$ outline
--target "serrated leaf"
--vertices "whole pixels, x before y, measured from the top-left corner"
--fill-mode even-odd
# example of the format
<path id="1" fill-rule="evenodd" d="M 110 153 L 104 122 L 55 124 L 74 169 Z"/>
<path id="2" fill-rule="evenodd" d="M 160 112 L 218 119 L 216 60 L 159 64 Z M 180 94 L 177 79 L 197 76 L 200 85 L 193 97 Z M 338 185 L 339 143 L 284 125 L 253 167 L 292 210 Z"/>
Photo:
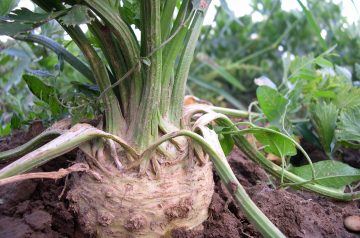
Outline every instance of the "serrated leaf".
<path id="1" fill-rule="evenodd" d="M 50 15 L 49 13 L 36 13 L 26 8 L 20 8 L 22 9 L 17 9 L 13 11 L 8 15 L 4 18 L 7 20 L 19 22 L 28 23 L 32 23 L 41 22 L 47 19 Z"/>
<path id="2" fill-rule="evenodd" d="M 26 32 L 31 30 L 33 29 L 33 25 L 31 24 L 26 24 L 15 22 L 4 22 L 0 21 L 0 35 L 3 35 L 12 36 L 22 32 Z"/>
<path id="3" fill-rule="evenodd" d="M 340 89 L 337 93 L 336 91 L 336 96 L 333 102 L 339 109 L 348 108 L 358 106 L 360 105 L 360 88 L 354 87 L 350 84 L 349 84 L 340 88 Z"/>
<path id="4" fill-rule="evenodd" d="M 274 154 L 280 158 L 284 158 L 286 156 L 292 156 L 297 154 L 297 151 L 295 146 L 292 141 L 280 135 L 266 131 L 257 130 L 253 132 L 253 133 L 255 137 L 259 142 L 265 146 L 264 150 L 268 153 Z"/>
<path id="5" fill-rule="evenodd" d="M 311 118 L 313 122 L 316 131 L 323 148 L 329 154 L 331 154 L 334 148 L 335 144 L 335 133 L 336 123 L 338 115 L 338 109 L 334 104 L 330 103 L 321 102 L 323 103 L 313 104 L 310 107 Z"/>
<path id="6" fill-rule="evenodd" d="M 52 113 L 55 115 L 57 115 L 61 113 L 63 109 L 62 105 L 60 104 L 56 98 L 56 90 L 55 88 L 45 84 L 38 77 L 31 75 L 23 75 L 23 79 L 27 84 L 30 90 L 35 96 L 49 105 Z"/>
<path id="7" fill-rule="evenodd" d="M 324 186 L 329 187 L 340 189 L 344 189 L 344 186 L 349 185 L 354 182 L 360 181 L 360 170 L 338 161 L 328 160 L 324 160 L 326 161 L 321 161 L 313 164 L 315 172 L 316 183 Z M 310 165 L 306 165 L 299 167 L 293 167 L 289 169 L 289 171 L 305 179 L 312 179 L 312 173 Z"/>
<path id="8" fill-rule="evenodd" d="M 89 14 L 90 9 L 86 6 L 84 5 L 74 5 L 65 16 L 60 17 L 59 19 L 61 22 L 63 24 L 67 26 L 75 26 L 77 25 L 90 23 L 93 19 Z"/>
<path id="9" fill-rule="evenodd" d="M 360 106 L 356 106 L 358 107 L 349 108 L 341 111 L 339 118 L 339 121 L 337 127 L 336 136 L 339 141 L 358 142 L 360 143 Z"/>
<path id="10" fill-rule="evenodd" d="M 26 8 L 18 9 L 6 16 L 1 18 L 0 23 L 0 35 L 4 35 L 13 36 L 20 33 L 27 32 L 49 21 L 58 17 L 66 12 L 66 10 L 55 12 L 47 13 L 41 14 L 43 13 L 35 13 Z"/>
<path id="11" fill-rule="evenodd" d="M 125 0 L 123 1 L 123 5 L 120 9 L 120 12 L 121 16 L 129 25 L 134 24 L 139 28 L 140 28 L 140 17 L 141 19 L 140 12 L 140 1 L 138 0 Z"/>
<path id="12" fill-rule="evenodd" d="M 2 16 L 6 15 L 15 8 L 18 4 L 20 0 L 1 0 L 0 3 L 0 16 Z"/>
<path id="13" fill-rule="evenodd" d="M 258 101 L 262 111 L 265 115 L 268 120 L 272 125 L 277 126 L 281 125 L 281 119 L 285 113 L 288 100 L 286 99 L 277 91 L 276 90 L 266 86 L 260 86 L 259 88 L 258 86 L 256 93 Z"/>

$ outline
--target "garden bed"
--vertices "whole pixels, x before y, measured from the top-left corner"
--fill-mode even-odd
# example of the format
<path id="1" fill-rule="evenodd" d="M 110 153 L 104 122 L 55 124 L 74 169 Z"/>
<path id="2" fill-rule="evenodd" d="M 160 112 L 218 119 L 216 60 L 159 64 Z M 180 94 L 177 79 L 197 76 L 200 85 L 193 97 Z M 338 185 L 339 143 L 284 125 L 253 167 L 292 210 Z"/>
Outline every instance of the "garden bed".
<path id="1" fill-rule="evenodd" d="M 239 150 L 235 150 L 229 157 L 230 164 L 238 178 L 254 201 L 276 226 L 288 237 L 358 237 L 358 234 L 348 232 L 343 225 L 344 218 L 350 215 L 360 215 L 359 209 L 360 203 L 356 201 L 352 202 L 338 202 L 303 191 L 287 190 L 277 190 L 273 189 L 269 179 L 265 172 L 252 162 L 244 158 Z M 71 179 L 61 179 L 57 181 L 45 180 L 33 180 L 4 186 L 0 188 L 0 238 L 16 237 L 87 237 L 79 228 L 75 215 L 68 210 L 68 204 L 66 198 L 67 189 L 71 186 Z M 216 188 L 210 208 L 210 216 L 204 224 L 204 231 L 195 233 L 178 230 L 173 232 L 173 237 L 262 237 L 247 220 L 215 174 Z M 41 123 L 37 123 L 32 126 L 28 132 L 16 132 L 10 137 L 0 139 L 0 151 L 13 148 L 25 142 L 43 130 Z M 43 166 L 38 170 L 47 171 L 52 171 L 67 167 L 73 162 L 79 152 L 75 150 L 62 157 L 52 161 Z"/>

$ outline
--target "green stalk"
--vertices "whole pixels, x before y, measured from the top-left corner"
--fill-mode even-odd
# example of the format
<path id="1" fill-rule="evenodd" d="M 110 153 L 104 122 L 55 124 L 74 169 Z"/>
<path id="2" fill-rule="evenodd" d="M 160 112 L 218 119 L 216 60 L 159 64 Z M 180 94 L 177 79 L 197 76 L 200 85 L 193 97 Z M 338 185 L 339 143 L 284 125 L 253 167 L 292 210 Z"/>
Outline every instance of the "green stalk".
<path id="1" fill-rule="evenodd" d="M 89 28 L 93 34 L 97 39 L 101 49 L 103 52 L 114 76 L 114 81 L 110 82 L 113 84 L 120 80 L 126 72 L 127 68 L 123 56 L 116 46 L 117 42 L 113 41 L 113 36 L 110 29 L 106 26 L 101 25 L 101 23 L 97 20 L 89 24 L 88 23 Z M 128 93 L 129 87 L 128 89 L 126 82 L 121 82 L 118 90 L 116 90 L 115 93 L 118 99 L 121 106 L 124 117 L 127 115 L 128 105 Z"/>
<path id="2" fill-rule="evenodd" d="M 270 174 L 280 179 L 283 175 L 284 180 L 292 182 L 297 185 L 309 190 L 320 194 L 329 197 L 337 199 L 346 201 L 350 201 L 356 199 L 360 199 L 360 192 L 354 193 L 348 193 L 340 192 L 337 190 L 317 184 L 312 181 L 307 180 L 296 175 L 286 170 L 284 170 L 279 166 L 275 164 L 267 159 L 258 151 L 251 145 L 243 135 L 237 134 L 233 134 L 232 136 L 235 142 L 235 144 L 248 158 L 252 160 L 266 170 Z M 240 131 L 229 119 L 225 120 L 217 120 L 217 123 L 221 126 L 225 126 L 230 127 L 235 130 Z"/>
<path id="3" fill-rule="evenodd" d="M 97 84 L 101 92 L 111 86 L 111 82 L 106 67 L 79 27 L 77 25 L 76 27 L 61 25 L 68 33 L 78 46 L 87 59 L 94 75 Z M 123 135 L 126 128 L 125 121 L 121 113 L 120 107 L 116 97 L 113 91 L 109 89 L 109 92 L 103 97 L 104 101 L 105 108 L 106 130 L 112 134 Z M 50 2 L 45 0 L 31 0 L 38 5 L 46 11 L 50 13 L 53 9 L 60 10 L 64 9 L 64 6 L 58 1 L 54 1 Z"/>
<path id="4" fill-rule="evenodd" d="M 138 43 L 131 28 L 128 26 L 118 13 L 107 1 L 99 0 L 85 0 L 88 6 L 98 14 L 105 21 L 107 25 L 111 26 L 111 31 L 115 36 L 121 52 L 124 58 L 127 67 L 127 71 L 132 71 L 132 75 L 130 83 L 130 92 L 131 92 L 129 100 L 130 104 L 129 108 L 130 110 L 130 114 L 129 118 L 135 118 L 138 108 L 140 104 L 140 100 L 142 95 L 143 80 L 140 73 L 137 69 L 139 65 L 140 56 L 140 52 Z M 132 131 L 130 128 L 130 134 Z"/>
<path id="5" fill-rule="evenodd" d="M 167 44 L 164 48 L 163 53 L 163 61 L 164 63 L 162 67 L 162 96 L 160 104 L 161 115 L 165 118 L 169 117 L 168 116 L 169 108 L 171 100 L 170 101 L 173 86 L 174 84 L 174 70 L 176 59 L 179 54 L 183 48 L 183 42 L 185 37 L 188 30 L 185 24 L 192 16 L 187 10 L 192 10 L 188 7 L 189 1 L 185 0 L 181 6 L 173 27 L 171 34 L 173 34 L 177 31 L 179 31 L 172 41 Z"/>
<path id="6" fill-rule="evenodd" d="M 101 92 L 107 89 L 111 86 L 111 82 L 108 74 L 106 66 L 96 52 L 80 29 L 79 27 L 64 27 L 65 29 L 77 44 L 89 62 L 90 65 L 95 76 L 96 82 Z M 120 136 L 125 134 L 126 128 L 126 124 L 122 114 L 118 100 L 113 91 L 114 90 L 108 90 L 107 94 L 102 94 L 105 108 L 106 131 L 112 134 L 118 135 Z"/>
<path id="7" fill-rule="evenodd" d="M 0 170 L 0 179 L 8 177 L 26 172 L 43 164 L 65 153 L 70 151 L 75 148 L 82 143 L 91 139 L 94 138 L 94 134 L 86 132 L 86 127 L 81 129 L 73 132 L 67 132 L 53 140 L 47 144 L 17 160 L 9 165 Z"/>
<path id="8" fill-rule="evenodd" d="M 62 55 L 65 61 L 69 63 L 69 65 L 73 67 L 77 70 L 91 82 L 95 84 L 95 80 L 93 75 L 91 69 L 68 51 L 62 46 L 58 43 L 50 38 L 40 35 L 29 34 L 27 35 L 18 35 L 14 36 L 15 39 L 24 41 L 37 43 L 44 46 L 59 55 Z"/>
<path id="9" fill-rule="evenodd" d="M 220 107 L 214 106 L 210 106 L 210 108 L 209 109 L 215 112 L 224 114 L 230 116 L 242 118 L 247 118 L 249 117 L 249 113 L 248 111 L 233 109 Z M 252 112 L 251 113 L 252 118 L 258 117 L 261 114 Z"/>
<path id="10" fill-rule="evenodd" d="M 206 152 L 210 155 L 216 171 L 230 193 L 235 199 L 240 207 L 247 217 L 255 226 L 260 233 L 265 237 L 276 237 L 278 238 L 285 237 L 282 233 L 262 212 L 251 199 L 237 179 L 230 166 L 228 163 L 226 158 L 222 151 L 220 152 L 214 148 L 217 147 L 212 143 L 208 143 L 209 138 L 205 138 L 191 131 L 187 130 L 181 130 L 168 134 L 162 137 L 156 142 L 150 146 L 148 150 L 143 153 L 143 155 L 147 155 L 157 148 L 160 144 L 166 141 L 179 136 L 187 136 L 189 137 L 201 145 Z"/>
<path id="11" fill-rule="evenodd" d="M 173 13 L 176 6 L 177 1 L 175 0 L 166 0 L 164 7 L 162 10 L 161 15 L 161 34 L 163 41 L 168 38 L 171 29 L 171 25 Z"/>
<path id="12" fill-rule="evenodd" d="M 86 124 L 77 124 L 72 128 L 53 140 L 19 159 L 0 170 L 0 179 L 27 172 L 32 169 L 42 165 L 47 162 L 55 158 L 72 150 L 80 145 L 85 142 L 95 138 L 101 137 L 111 139 L 118 143 L 134 158 L 138 158 L 138 154 L 122 139 L 114 135 L 104 132 Z"/>
<path id="13" fill-rule="evenodd" d="M 196 10 L 195 15 L 187 36 L 184 43 L 184 48 L 177 67 L 174 84 L 172 91 L 170 109 L 169 117 L 171 122 L 175 125 L 179 126 L 180 120 L 182 113 L 183 100 L 185 95 L 186 84 L 190 67 L 193 57 L 196 45 L 201 29 L 205 15 L 205 11 Z"/>
<path id="14" fill-rule="evenodd" d="M 146 148 L 152 139 L 157 138 L 159 119 L 159 108 L 161 89 L 162 49 L 158 49 L 161 44 L 160 13 L 160 0 L 141 0 L 142 12 L 142 51 L 144 56 L 150 58 L 144 60 L 150 60 L 150 65 L 143 64 L 145 79 L 143 92 L 141 102 L 139 109 L 138 115 L 135 121 L 135 139 L 140 149 Z"/>
<path id="15" fill-rule="evenodd" d="M 47 140 L 53 139 L 62 134 L 63 130 L 52 130 L 48 131 L 45 131 L 40 134 L 32 139 L 26 143 L 13 149 L 1 152 L 0 153 L 0 162 L 5 161 L 9 159 L 24 155 L 25 154 L 31 151 L 35 148 L 36 148 L 40 145 L 44 144 Z"/>

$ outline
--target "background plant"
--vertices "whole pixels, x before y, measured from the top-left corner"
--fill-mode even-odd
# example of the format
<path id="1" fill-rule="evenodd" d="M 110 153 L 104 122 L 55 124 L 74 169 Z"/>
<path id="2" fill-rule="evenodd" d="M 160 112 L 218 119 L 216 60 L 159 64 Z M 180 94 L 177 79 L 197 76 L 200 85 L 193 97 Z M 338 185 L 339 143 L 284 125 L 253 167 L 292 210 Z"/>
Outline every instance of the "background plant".
<path id="1" fill-rule="evenodd" d="M 334 64 L 343 66 L 350 72 L 354 82 L 359 81 L 359 65 L 358 61 L 360 57 L 358 51 L 353 49 L 360 49 L 358 23 L 349 23 L 343 15 L 341 4 L 337 4 L 331 1 L 327 2 L 321 1 L 300 1 L 307 6 L 301 11 L 296 10 L 286 11 L 281 8 L 282 1 L 276 1 L 252 1 L 252 14 L 245 15 L 237 19 L 229 16 L 229 9 L 222 5 L 218 6 L 215 18 L 216 24 L 204 27 L 203 33 L 191 72 L 189 85 L 191 90 L 200 97 L 218 103 L 224 98 L 226 103 L 238 108 L 245 108 L 253 100 L 257 86 L 253 79 L 269 79 L 278 85 L 283 80 L 283 60 L 293 59 L 294 56 L 304 56 L 310 54 L 319 55 L 336 44 L 336 53 L 340 57 L 332 57 L 331 60 Z M 257 14 L 261 16 L 260 20 L 252 16 Z"/>

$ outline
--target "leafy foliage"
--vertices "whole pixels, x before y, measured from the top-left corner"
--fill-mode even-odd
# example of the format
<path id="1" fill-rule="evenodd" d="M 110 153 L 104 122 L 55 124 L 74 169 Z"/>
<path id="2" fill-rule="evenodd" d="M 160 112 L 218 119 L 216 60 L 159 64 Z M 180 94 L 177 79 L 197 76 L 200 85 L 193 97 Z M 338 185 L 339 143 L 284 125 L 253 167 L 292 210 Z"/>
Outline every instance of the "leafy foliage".
<path id="1" fill-rule="evenodd" d="M 357 68 L 359 52 L 354 50 L 360 47 L 360 42 L 358 34 L 359 23 L 349 23 L 342 13 L 341 4 L 330 2 L 307 0 L 306 5 L 301 11 L 295 10 L 287 11 L 282 9 L 282 0 L 268 1 L 254 0 L 251 5 L 251 14 L 234 19 L 233 14 L 223 3 L 218 8 L 214 19 L 216 24 L 204 27 L 198 50 L 201 55 L 205 54 L 220 67 L 239 81 L 246 89 L 244 93 L 226 80 L 218 70 L 208 66 L 201 58 L 197 57 L 192 67 L 191 75 L 192 79 L 189 85 L 192 91 L 200 97 L 218 104 L 230 104 L 237 108 L 239 104 L 246 105 L 252 101 L 256 86 L 254 80 L 263 76 L 269 79 L 277 85 L 285 84 L 287 79 L 295 81 L 299 78 L 311 80 L 320 76 L 312 67 L 332 68 L 329 63 L 334 64 L 336 74 L 340 75 L 340 71 L 344 72 L 351 81 L 360 80 Z M 336 45 L 336 53 L 340 56 L 328 58 L 321 54 L 331 46 Z M 328 95 L 328 91 L 322 92 L 317 90 L 319 94 Z M 316 60 L 317 64 L 307 64 L 312 60 Z M 288 70 L 280 69 L 287 64 Z M 302 68 L 301 75 L 295 71 Z M 255 20 L 254 15 L 262 16 Z M 317 60 L 314 55 L 321 55 Z M 300 56 L 292 60 L 295 55 Z M 328 34 L 321 36 L 324 32 Z M 305 4 L 305 1 L 298 1 Z"/>
<path id="2" fill-rule="evenodd" d="M 0 1 L 0 16 L 2 16 L 6 15 L 15 8 L 18 4 L 20 0 L 4 0 Z"/>
<path id="3" fill-rule="evenodd" d="M 93 19 L 89 14 L 90 9 L 86 6 L 82 5 L 74 5 L 65 16 L 59 18 L 59 19 L 64 25 L 69 26 L 74 26 L 82 24 L 86 24 L 90 23 Z"/>
<path id="4" fill-rule="evenodd" d="M 339 116 L 339 121 L 337 125 L 337 129 L 336 134 L 338 140 L 340 141 L 344 141 L 355 142 L 360 143 L 360 125 L 359 121 L 360 115 L 360 106 L 355 106 L 357 107 L 348 108 L 344 110 L 342 110 Z"/>
<path id="5" fill-rule="evenodd" d="M 225 132 L 229 132 L 232 130 L 229 128 L 219 127 L 215 127 L 214 130 L 218 135 L 218 138 L 223 151 L 226 156 L 230 154 L 233 149 L 235 143 L 231 135 L 232 134 L 226 134 L 227 133 Z M 222 133 L 226 133 L 224 134 Z"/>
<path id="6" fill-rule="evenodd" d="M 62 11 L 47 13 L 36 13 L 29 10 L 25 8 L 21 8 L 13 11 L 12 13 L 0 19 L 0 35 L 4 35 L 13 36 L 20 33 L 27 32 L 51 20 L 64 14 L 66 11 Z"/>
<path id="7" fill-rule="evenodd" d="M 358 147 L 350 140 L 345 140 L 353 137 L 344 136 L 351 131 L 356 134 L 357 127 L 356 122 L 352 120 L 355 115 L 348 116 L 348 113 L 352 114 L 356 114 L 353 108 L 359 106 L 359 89 L 348 80 L 353 76 L 345 68 L 335 65 L 327 59 L 334 48 L 333 47 L 316 57 L 309 55 L 310 56 L 297 57 L 289 63 L 284 64 L 285 75 L 287 75 L 277 90 L 264 86 L 257 87 L 257 96 L 261 110 L 270 124 L 279 130 L 289 135 L 295 133 L 314 145 L 320 145 L 329 158 L 333 158 L 335 151 L 343 145 Z M 305 121 L 312 123 L 308 126 L 301 123 Z M 337 127 L 340 134 L 335 136 Z M 340 135 L 343 135 L 341 143 L 339 141 Z M 350 126 L 346 132 L 347 124 Z"/>
<path id="8" fill-rule="evenodd" d="M 50 106 L 51 112 L 55 116 L 61 113 L 63 110 L 62 106 L 59 102 L 57 98 L 57 91 L 55 88 L 45 84 L 40 79 L 35 76 L 31 75 L 23 75 L 23 78 L 27 84 L 31 92 L 37 97 L 41 100 L 48 104 Z"/>
<path id="9" fill-rule="evenodd" d="M 335 105 L 331 103 L 328 104 L 323 102 L 316 104 L 312 104 L 310 109 L 311 115 L 315 129 L 320 139 L 322 145 L 325 151 L 329 154 L 333 151 L 335 144 L 335 131 L 338 114 L 338 111 Z"/>
<path id="10" fill-rule="evenodd" d="M 262 111 L 265 115 L 266 117 L 272 125 L 280 126 L 282 124 L 282 120 L 285 113 L 286 113 L 286 109 L 288 102 L 277 90 L 271 88 L 266 86 L 261 86 L 257 89 L 256 93 L 258 101 L 260 105 Z"/>
<path id="11" fill-rule="evenodd" d="M 329 187 L 344 190 L 345 185 L 349 185 L 353 182 L 360 180 L 360 170 L 338 161 L 326 160 L 325 161 L 321 161 L 313 164 L 315 171 L 315 179 L 316 177 L 315 183 L 317 183 Z M 310 180 L 312 177 L 311 170 L 309 165 L 298 167 L 293 167 L 289 169 L 289 171 L 305 179 Z"/>
<path id="12" fill-rule="evenodd" d="M 274 154 L 280 158 L 284 158 L 287 156 L 293 156 L 297 154 L 296 148 L 292 141 L 282 136 L 281 135 L 259 130 L 254 133 L 255 136 L 257 140 L 265 146 L 264 150 L 268 153 Z"/>
<path id="13" fill-rule="evenodd" d="M 140 25 L 140 1 L 138 0 L 123 0 L 123 6 L 119 8 L 119 10 L 124 20 L 130 24 L 133 24 L 136 25 L 139 29 Z"/>

